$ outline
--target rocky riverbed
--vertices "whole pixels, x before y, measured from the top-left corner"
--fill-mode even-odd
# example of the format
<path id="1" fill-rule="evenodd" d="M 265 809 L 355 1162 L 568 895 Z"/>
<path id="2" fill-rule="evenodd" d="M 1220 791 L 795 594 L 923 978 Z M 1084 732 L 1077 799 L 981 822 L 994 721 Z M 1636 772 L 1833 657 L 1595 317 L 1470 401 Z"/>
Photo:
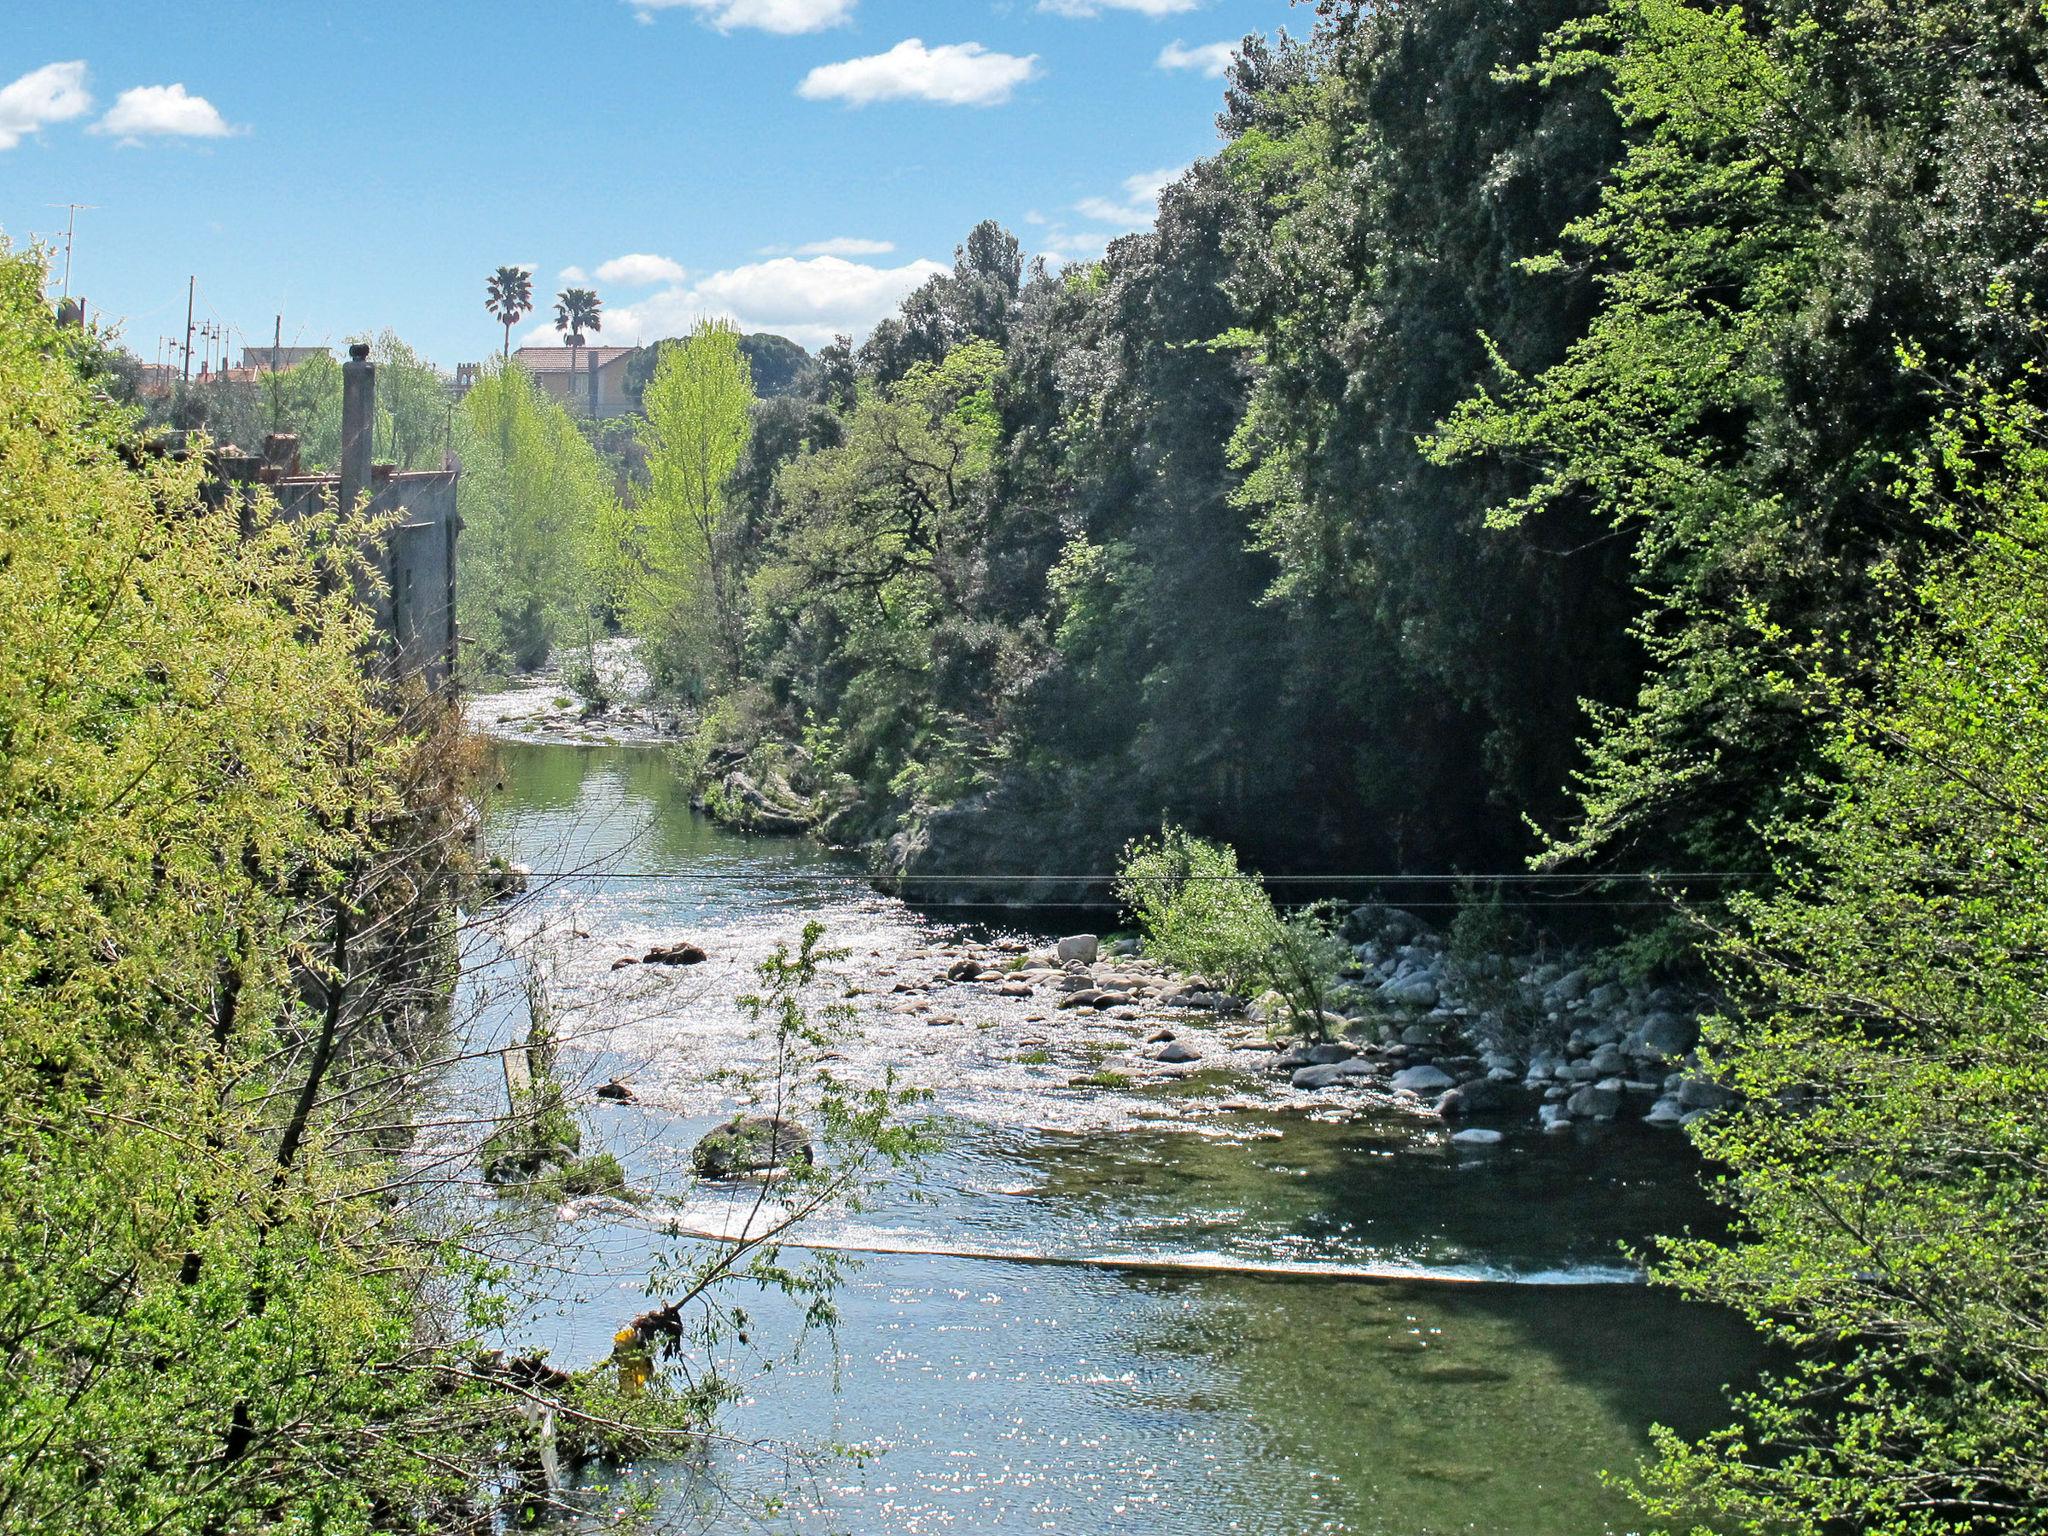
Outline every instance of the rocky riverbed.
<path id="1" fill-rule="evenodd" d="M 1678 1127 L 1728 1101 L 1727 1092 L 1701 1073 L 1692 1053 L 1698 1037 L 1696 1004 L 1676 991 L 1593 983 L 1587 966 L 1554 960 L 1519 965 L 1515 977 L 1538 1011 L 1532 1032 L 1556 1043 L 1522 1054 L 1498 1044 L 1500 1023 L 1458 1000 L 1445 942 L 1406 912 L 1361 906 L 1346 921 L 1355 942 L 1356 974 L 1339 993 L 1346 1011 L 1326 1017 L 1324 1042 L 1275 1040 L 1268 1023 L 1275 1001 L 1233 998 L 1205 978 L 1181 974 L 1144 958 L 1134 940 L 1105 947 L 1092 935 L 1072 935 L 1052 947 L 1034 949 L 1016 939 L 946 945 L 906 955 L 906 967 L 929 963 L 932 974 L 895 980 L 892 1011 L 939 1027 L 959 1023 L 947 999 L 961 987 L 1011 1003 L 1029 1024 L 1061 1019 L 1096 1029 L 1113 1048 L 1095 1077 L 1111 1088 L 1132 1076 L 1184 1075 L 1221 1066 L 1253 1075 L 1262 1098 L 1391 1104 L 1464 1125 L 1452 1139 L 1474 1146 L 1502 1139 L 1484 1121 L 1532 1115 L 1550 1132 L 1627 1117 L 1658 1127 Z"/>

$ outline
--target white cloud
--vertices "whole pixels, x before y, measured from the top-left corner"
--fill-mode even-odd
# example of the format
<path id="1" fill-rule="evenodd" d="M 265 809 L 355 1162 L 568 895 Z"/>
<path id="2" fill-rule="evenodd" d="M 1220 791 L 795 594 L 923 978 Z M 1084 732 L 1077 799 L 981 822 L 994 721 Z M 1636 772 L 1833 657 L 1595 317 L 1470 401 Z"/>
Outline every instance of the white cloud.
<path id="1" fill-rule="evenodd" d="M 606 308 L 601 341 L 611 345 L 638 344 L 686 333 L 700 318 L 726 318 L 750 332 L 765 331 L 784 335 L 811 349 L 824 345 L 843 332 L 860 337 L 896 309 L 904 297 L 932 276 L 951 268 L 922 259 L 886 268 L 828 255 L 804 259 L 780 257 L 710 274 L 695 283 L 670 287 L 634 303 Z M 537 326 L 526 339 L 528 344 L 559 344 L 551 326 Z"/>
<path id="2" fill-rule="evenodd" d="M 685 272 L 681 265 L 668 258 L 651 254 L 629 254 L 603 262 L 595 271 L 598 281 L 629 287 L 646 287 L 658 284 L 676 284 L 684 280 Z"/>
<path id="3" fill-rule="evenodd" d="M 1131 11 L 1154 19 L 1195 10 L 1204 0 L 1040 0 L 1038 10 L 1073 17 L 1095 17 L 1105 10 Z"/>
<path id="4" fill-rule="evenodd" d="M 654 11 L 681 8 L 700 14 L 717 29 L 751 28 L 784 35 L 794 35 L 818 31 L 849 21 L 858 0 L 631 0 L 638 20 L 650 22 Z"/>
<path id="5" fill-rule="evenodd" d="M 562 268 L 559 274 L 560 280 L 566 284 L 576 285 L 587 284 L 590 280 L 589 275 L 579 266 L 572 265 Z"/>
<path id="6" fill-rule="evenodd" d="M 910 38 L 884 53 L 813 68 L 798 88 L 798 95 L 811 100 L 840 99 L 857 106 L 893 99 L 915 99 L 956 106 L 995 106 L 1009 101 L 1017 87 L 1038 75 L 1037 55 L 1017 56 L 988 50 L 980 43 L 947 44 L 928 49 L 920 39 Z"/>
<path id="7" fill-rule="evenodd" d="M 1226 42 L 1187 46 L 1177 39 L 1163 48 L 1155 64 L 1158 69 L 1172 71 L 1182 70 L 1197 72 L 1210 78 L 1221 78 L 1226 74 L 1237 52 L 1237 44 Z"/>
<path id="8" fill-rule="evenodd" d="M 20 140 L 47 125 L 77 118 L 89 112 L 94 102 L 85 87 L 87 69 L 84 60 L 48 64 L 25 74 L 0 89 L 0 151 L 14 148 Z"/>
<path id="9" fill-rule="evenodd" d="M 1085 197 L 1073 206 L 1088 220 L 1134 228 L 1150 223 L 1155 216 L 1159 194 L 1184 174 L 1187 166 L 1134 174 L 1126 178 L 1122 186 L 1123 202 L 1101 197 Z"/>
<path id="10" fill-rule="evenodd" d="M 120 93 L 110 111 L 90 130 L 132 141 L 147 136 L 170 136 L 212 138 L 229 136 L 234 131 L 214 106 L 203 97 L 190 95 L 180 82 L 168 85 L 137 87 Z"/>
<path id="11" fill-rule="evenodd" d="M 851 257 L 891 254 L 896 248 L 893 242 L 850 237 L 836 237 L 813 242 L 796 247 L 794 253 L 798 256 L 832 256 Z"/>

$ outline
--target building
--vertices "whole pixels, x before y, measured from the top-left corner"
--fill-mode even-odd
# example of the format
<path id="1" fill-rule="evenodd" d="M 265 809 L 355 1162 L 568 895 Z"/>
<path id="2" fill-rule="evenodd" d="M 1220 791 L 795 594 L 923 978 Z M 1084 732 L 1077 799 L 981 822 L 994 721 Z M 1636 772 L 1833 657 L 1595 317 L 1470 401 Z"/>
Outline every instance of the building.
<path id="1" fill-rule="evenodd" d="M 264 372 L 288 370 L 315 357 L 331 358 L 331 350 L 325 347 L 306 346 L 278 347 L 244 345 L 239 369 Z"/>
<path id="2" fill-rule="evenodd" d="M 399 473 L 392 464 L 372 462 L 376 369 L 365 345 L 356 344 L 343 370 L 342 463 L 339 475 L 315 475 L 301 472 L 296 435 L 272 434 L 255 454 L 224 444 L 212 452 L 217 499 L 267 486 L 287 520 L 304 516 L 324 505 L 367 504 L 369 512 L 394 518 L 387 535 L 368 555 L 381 576 L 381 590 L 366 595 L 384 662 L 394 676 L 421 679 L 432 689 L 450 683 L 457 660 L 456 595 L 456 541 L 462 523 L 457 511 L 458 468 Z"/>
<path id="3" fill-rule="evenodd" d="M 625 414 L 634 409 L 625 389 L 628 362 L 638 349 L 627 346 L 585 346 L 580 348 L 529 346 L 515 350 L 513 360 L 535 379 L 548 394 L 574 411 L 600 417 Z"/>

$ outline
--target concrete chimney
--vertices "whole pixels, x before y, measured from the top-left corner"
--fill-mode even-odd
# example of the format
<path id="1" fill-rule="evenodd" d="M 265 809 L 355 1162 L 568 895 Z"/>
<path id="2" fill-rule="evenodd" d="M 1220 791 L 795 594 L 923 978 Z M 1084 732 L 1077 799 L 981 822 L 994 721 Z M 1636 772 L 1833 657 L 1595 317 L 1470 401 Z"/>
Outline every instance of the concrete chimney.
<path id="1" fill-rule="evenodd" d="M 366 343 L 355 343 L 350 346 L 350 359 L 343 366 L 342 426 L 339 477 L 339 507 L 344 515 L 354 509 L 370 485 L 375 416 L 375 365 L 369 361 L 369 347 Z"/>

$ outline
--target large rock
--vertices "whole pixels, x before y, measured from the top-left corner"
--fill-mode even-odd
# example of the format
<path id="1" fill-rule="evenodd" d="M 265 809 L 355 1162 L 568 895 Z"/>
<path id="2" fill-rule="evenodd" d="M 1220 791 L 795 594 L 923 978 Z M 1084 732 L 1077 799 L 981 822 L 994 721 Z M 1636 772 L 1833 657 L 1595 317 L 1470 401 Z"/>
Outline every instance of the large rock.
<path id="1" fill-rule="evenodd" d="M 705 963 L 709 957 L 701 947 L 689 942 L 654 948 L 644 956 L 644 963 L 652 965 L 681 966 L 693 966 Z"/>
<path id="2" fill-rule="evenodd" d="M 1390 1005 L 1427 1009 L 1434 1008 L 1439 1000 L 1439 989 L 1436 980 L 1426 973 L 1412 973 L 1386 982 L 1378 990 L 1379 1000 Z"/>
<path id="3" fill-rule="evenodd" d="M 1597 1078 L 1609 1077 L 1626 1070 L 1626 1055 L 1618 1044 L 1607 1043 L 1599 1046 L 1589 1058 L 1592 1075 Z"/>
<path id="4" fill-rule="evenodd" d="M 1648 1017 L 1633 1037 L 1643 1053 L 1670 1059 L 1683 1056 L 1698 1044 L 1699 1030 L 1697 1019 L 1666 1011 L 1661 1011 Z"/>
<path id="5" fill-rule="evenodd" d="M 1394 1075 L 1390 1081 L 1392 1088 L 1421 1096 L 1439 1093 L 1454 1086 L 1454 1079 L 1434 1065 L 1424 1064 L 1406 1068 Z"/>
<path id="6" fill-rule="evenodd" d="M 1377 1074 L 1370 1063 L 1356 1058 L 1334 1064 L 1302 1067 L 1293 1073 L 1289 1082 L 1294 1088 L 1313 1091 L 1334 1086 L 1371 1081 Z"/>
<path id="7" fill-rule="evenodd" d="M 1482 1078 L 1464 1083 L 1444 1093 L 1437 1103 L 1437 1113 L 1447 1120 L 1501 1112 L 1509 1107 L 1514 1095 L 1507 1083 L 1511 1081 Z"/>
<path id="8" fill-rule="evenodd" d="M 1077 961 L 1084 965 L 1093 965 L 1097 960 L 1100 949 L 1100 942 L 1097 936 L 1088 934 L 1067 936 L 1059 940 L 1056 950 L 1057 959 L 1062 963 Z"/>
<path id="9" fill-rule="evenodd" d="M 1478 1128 L 1471 1128 L 1455 1132 L 1450 1139 L 1455 1144 L 1465 1146 L 1484 1146 L 1497 1145 L 1504 1140 L 1503 1133 L 1497 1130 Z"/>
<path id="10" fill-rule="evenodd" d="M 1185 1043 L 1172 1040 L 1150 1054 L 1150 1059 L 1160 1063 L 1171 1064 L 1193 1063 L 1201 1059 L 1200 1054 Z"/>
<path id="11" fill-rule="evenodd" d="M 1688 1111 L 1710 1110 L 1723 1107 L 1734 1102 L 1735 1095 L 1727 1089 L 1705 1078 L 1688 1077 L 1678 1089 L 1677 1097 L 1681 1105 Z"/>
<path id="12" fill-rule="evenodd" d="M 692 1165 L 701 1176 L 715 1179 L 791 1166 L 808 1166 L 813 1160 L 813 1151 L 803 1127 L 788 1119 L 765 1116 L 741 1116 L 711 1130 L 698 1142 L 692 1152 Z"/>
<path id="13" fill-rule="evenodd" d="M 1611 1121 L 1618 1115 L 1623 1097 L 1623 1090 L 1620 1081 L 1611 1078 L 1597 1084 L 1588 1084 L 1575 1091 L 1566 1102 L 1566 1109 L 1573 1118 Z"/>

